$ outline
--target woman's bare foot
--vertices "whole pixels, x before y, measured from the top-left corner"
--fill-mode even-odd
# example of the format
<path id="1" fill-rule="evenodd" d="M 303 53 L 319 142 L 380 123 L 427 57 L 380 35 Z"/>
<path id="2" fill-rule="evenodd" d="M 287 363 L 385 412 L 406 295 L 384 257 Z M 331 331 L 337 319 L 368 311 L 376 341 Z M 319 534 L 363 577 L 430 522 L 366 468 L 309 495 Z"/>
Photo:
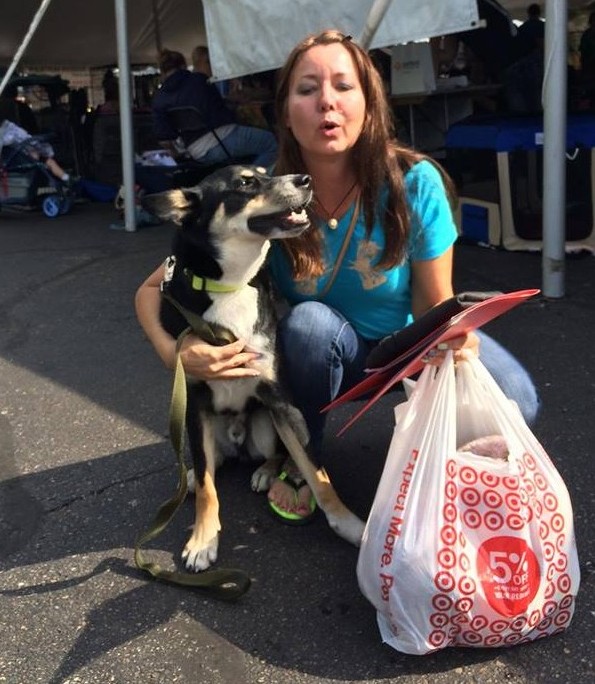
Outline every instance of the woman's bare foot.
<path id="1" fill-rule="evenodd" d="M 300 524 L 310 520 L 316 509 L 316 504 L 310 488 L 293 462 L 289 458 L 283 465 L 279 475 L 272 483 L 268 493 L 269 505 L 274 513 L 284 522 L 292 524 Z"/>

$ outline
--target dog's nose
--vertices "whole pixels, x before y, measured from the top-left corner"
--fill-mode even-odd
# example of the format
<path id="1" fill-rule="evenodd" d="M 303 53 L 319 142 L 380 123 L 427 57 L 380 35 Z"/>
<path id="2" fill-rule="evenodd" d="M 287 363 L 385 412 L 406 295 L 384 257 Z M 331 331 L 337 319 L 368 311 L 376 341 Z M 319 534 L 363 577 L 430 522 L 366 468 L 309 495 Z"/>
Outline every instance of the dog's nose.
<path id="1" fill-rule="evenodd" d="M 306 174 L 302 175 L 299 175 L 296 180 L 296 186 L 301 187 L 305 187 L 307 188 L 311 186 L 311 176 Z"/>

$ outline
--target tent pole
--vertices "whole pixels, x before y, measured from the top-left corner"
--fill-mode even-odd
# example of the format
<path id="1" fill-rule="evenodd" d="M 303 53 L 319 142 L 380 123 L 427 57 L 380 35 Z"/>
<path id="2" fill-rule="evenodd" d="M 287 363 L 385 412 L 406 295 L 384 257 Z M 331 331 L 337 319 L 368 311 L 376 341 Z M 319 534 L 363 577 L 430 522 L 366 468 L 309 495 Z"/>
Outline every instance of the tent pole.
<path id="1" fill-rule="evenodd" d="M 0 96 L 5 88 L 26 49 L 51 1 L 52 0 L 43 0 L 33 19 L 25 36 L 0 84 Z"/>
<path id="2" fill-rule="evenodd" d="M 124 226 L 126 231 L 132 232 L 136 230 L 135 193 L 134 158 L 133 141 L 131 87 L 128 40 L 126 0 L 115 0 L 115 8 L 117 39 L 118 67 L 119 71 L 119 95 L 120 105 L 119 110 L 121 134 L 122 172 L 124 191 Z"/>
<path id="3" fill-rule="evenodd" d="M 157 53 L 161 53 L 162 49 L 161 33 L 160 26 L 160 22 L 158 0 L 152 0 L 152 8 L 154 28 L 156 49 Z"/>
<path id="4" fill-rule="evenodd" d="M 543 187 L 543 233 L 542 256 L 542 288 L 544 296 L 550 298 L 560 298 L 564 295 L 566 221 L 565 207 L 566 189 L 566 135 L 567 111 L 567 0 L 546 0 L 543 108 L 544 112 Z"/>
<path id="5" fill-rule="evenodd" d="M 363 48 L 367 50 L 392 0 L 374 0 L 367 16 L 365 26 L 358 40 L 358 42 Z"/>

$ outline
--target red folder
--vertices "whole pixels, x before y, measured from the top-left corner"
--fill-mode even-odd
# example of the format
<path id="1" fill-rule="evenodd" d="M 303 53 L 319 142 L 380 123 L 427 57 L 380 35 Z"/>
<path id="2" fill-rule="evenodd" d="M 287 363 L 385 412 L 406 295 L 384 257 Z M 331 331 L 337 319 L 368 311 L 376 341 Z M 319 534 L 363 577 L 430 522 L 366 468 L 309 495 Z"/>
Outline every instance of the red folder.
<path id="1" fill-rule="evenodd" d="M 420 371 L 424 366 L 422 359 L 427 352 L 442 342 L 461 336 L 487 323 L 539 293 L 537 288 L 506 293 L 462 293 L 440 304 L 402 330 L 390 337 L 384 339 L 371 354 L 369 360 L 374 367 L 368 369 L 369 376 L 323 408 L 321 412 L 326 412 L 336 407 L 377 390 L 365 405 L 353 415 L 337 434 L 342 435 L 350 426 L 399 381 Z"/>

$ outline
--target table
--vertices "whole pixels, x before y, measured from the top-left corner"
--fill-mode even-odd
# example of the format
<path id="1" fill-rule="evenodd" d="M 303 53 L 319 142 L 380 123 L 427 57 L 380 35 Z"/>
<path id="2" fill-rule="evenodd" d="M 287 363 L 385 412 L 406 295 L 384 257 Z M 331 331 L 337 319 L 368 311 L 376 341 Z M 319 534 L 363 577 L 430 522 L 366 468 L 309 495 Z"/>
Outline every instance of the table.
<path id="1" fill-rule="evenodd" d="M 461 208 L 458 213 L 460 230 L 465 234 L 463 223 L 465 205 L 486 211 L 487 233 L 485 241 L 512 250 L 541 250 L 543 241 L 536 239 L 525 239 L 519 236 L 515 226 L 515 215 L 511 182 L 511 153 L 526 150 L 528 157 L 528 190 L 536 196 L 537 178 L 536 152 L 543 147 L 543 119 L 539 116 L 524 117 L 512 116 L 508 117 L 486 117 L 459 122 L 448 129 L 445 142 L 447 149 L 476 149 L 493 150 L 497 156 L 498 202 L 487 202 L 478 197 L 464 193 L 460 200 Z M 576 240 L 567 239 L 565 248 L 568 252 L 584 250 L 595 252 L 595 161 L 595 114 L 572 114 L 567 117 L 567 128 L 566 143 L 569 160 L 579 150 L 590 150 L 590 198 L 584 198 L 584 210 L 589 203 L 589 234 Z"/>
<path id="2" fill-rule="evenodd" d="M 530 150 L 543 146 L 543 118 L 535 116 L 512 116 L 508 117 L 483 117 L 459 122 L 448 129 L 446 140 L 447 147 L 456 147 L 482 149 L 491 149 L 497 152 L 508 152 L 519 149 Z M 572 114 L 567 116 L 567 150 L 579 147 L 595 148 L 595 114 Z"/>

